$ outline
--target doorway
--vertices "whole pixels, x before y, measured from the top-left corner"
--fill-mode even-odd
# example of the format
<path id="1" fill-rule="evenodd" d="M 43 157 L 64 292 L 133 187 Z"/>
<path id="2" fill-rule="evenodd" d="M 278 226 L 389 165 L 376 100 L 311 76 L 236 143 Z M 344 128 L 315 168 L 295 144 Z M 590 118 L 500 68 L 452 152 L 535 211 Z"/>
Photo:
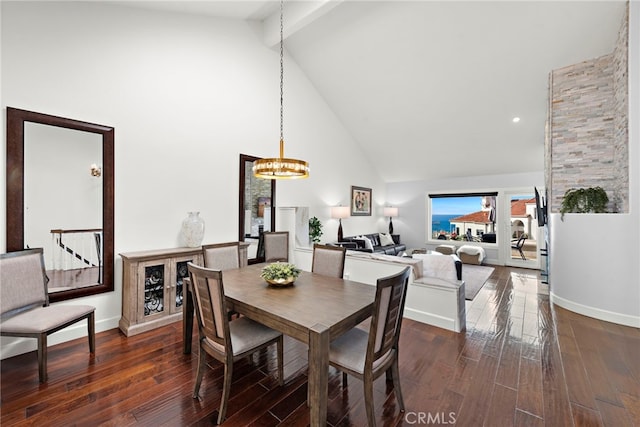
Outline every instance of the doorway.
<path id="1" fill-rule="evenodd" d="M 505 232 L 501 233 L 501 245 L 504 249 L 504 254 L 505 264 L 509 266 L 537 269 L 540 269 L 539 252 L 540 232 L 537 224 L 536 213 L 536 203 L 535 196 L 532 192 L 522 191 L 506 191 L 505 194 L 504 218 L 509 220 L 504 222 Z"/>

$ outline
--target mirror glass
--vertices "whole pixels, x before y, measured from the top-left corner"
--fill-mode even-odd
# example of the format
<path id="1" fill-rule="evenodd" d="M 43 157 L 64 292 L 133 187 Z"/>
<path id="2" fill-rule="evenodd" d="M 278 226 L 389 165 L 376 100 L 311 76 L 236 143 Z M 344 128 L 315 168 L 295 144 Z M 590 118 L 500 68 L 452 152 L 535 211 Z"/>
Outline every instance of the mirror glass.
<path id="1" fill-rule="evenodd" d="M 50 293 L 101 283 L 100 270 L 102 263 L 102 179 L 101 174 L 102 154 L 102 136 L 97 134 L 35 123 L 25 123 L 24 136 L 24 246 L 33 248 L 44 247 L 45 265 L 49 278 L 48 288 Z M 92 174 L 91 169 L 92 164 L 97 172 Z M 54 175 L 57 179 L 45 179 Z"/>
<path id="2" fill-rule="evenodd" d="M 41 247 L 44 251 L 50 302 L 113 291 L 113 128 L 9 107 L 7 111 L 7 251 Z"/>
<path id="3" fill-rule="evenodd" d="M 248 257 L 250 264 L 264 261 L 264 254 L 262 250 L 262 233 L 266 231 L 275 231 L 275 181 L 256 178 L 252 171 L 253 163 L 258 157 L 241 154 L 239 172 L 240 179 L 239 186 L 239 241 L 249 242 Z"/>

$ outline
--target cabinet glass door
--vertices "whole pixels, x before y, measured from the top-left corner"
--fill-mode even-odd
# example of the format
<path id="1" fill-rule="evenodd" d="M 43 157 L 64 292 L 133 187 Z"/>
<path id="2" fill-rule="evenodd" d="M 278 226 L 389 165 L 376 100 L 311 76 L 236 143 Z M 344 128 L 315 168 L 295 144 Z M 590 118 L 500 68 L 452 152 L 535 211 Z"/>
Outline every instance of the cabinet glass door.
<path id="1" fill-rule="evenodd" d="M 159 264 L 144 267 L 144 273 L 145 277 L 144 284 L 144 315 L 148 316 L 159 313 L 164 312 L 164 304 L 165 268 L 164 264 Z"/>
<path id="2" fill-rule="evenodd" d="M 188 269 L 187 264 L 193 260 L 186 260 L 184 261 L 180 261 L 176 263 L 176 277 L 175 307 L 176 309 L 182 307 L 183 301 L 183 280 L 188 277 Z"/>

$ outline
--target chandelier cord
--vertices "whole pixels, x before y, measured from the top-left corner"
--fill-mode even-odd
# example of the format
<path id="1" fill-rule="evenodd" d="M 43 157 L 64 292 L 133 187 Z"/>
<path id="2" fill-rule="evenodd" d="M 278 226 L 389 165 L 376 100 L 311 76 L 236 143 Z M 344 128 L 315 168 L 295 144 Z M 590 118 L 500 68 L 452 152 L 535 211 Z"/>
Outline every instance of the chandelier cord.
<path id="1" fill-rule="evenodd" d="M 284 78 L 283 63 L 283 4 L 284 0 L 281 0 L 280 5 L 280 141 L 282 145 L 283 139 L 283 82 Z"/>
<path id="2" fill-rule="evenodd" d="M 284 116 L 283 90 L 284 84 L 284 20 L 283 16 L 284 0 L 280 0 L 280 139 L 279 143 L 280 147 L 280 154 L 278 158 L 260 158 L 254 161 L 253 168 L 253 172 L 255 177 L 263 179 L 286 179 L 309 178 L 309 167 L 307 161 L 291 158 L 285 158 L 284 153 L 284 132 L 283 128 Z"/>

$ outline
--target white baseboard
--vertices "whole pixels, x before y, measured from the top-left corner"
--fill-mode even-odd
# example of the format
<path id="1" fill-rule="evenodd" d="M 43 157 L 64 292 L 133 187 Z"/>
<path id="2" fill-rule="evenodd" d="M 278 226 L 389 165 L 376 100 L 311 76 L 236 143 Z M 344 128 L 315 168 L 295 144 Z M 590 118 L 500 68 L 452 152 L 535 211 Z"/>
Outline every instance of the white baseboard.
<path id="1" fill-rule="evenodd" d="M 456 323 L 455 319 L 445 317 L 410 308 L 405 306 L 404 313 L 403 317 L 420 322 L 445 329 L 456 332 L 461 332 L 458 330 L 456 330 Z"/>
<path id="2" fill-rule="evenodd" d="M 632 316 L 596 308 L 573 302 L 558 296 L 551 292 L 550 293 L 550 299 L 552 303 L 576 313 L 601 320 L 632 327 L 640 328 L 640 316 Z"/>
<path id="3" fill-rule="evenodd" d="M 2 342 L 0 359 L 4 359 L 29 352 L 37 350 L 37 343 L 36 339 L 30 338 L 24 338 L 2 337 Z M 87 325 L 86 321 L 81 321 L 53 334 L 49 335 L 48 340 L 48 346 L 50 346 L 75 339 L 82 338 L 87 336 Z M 96 321 L 96 333 L 111 329 L 118 328 L 118 324 L 120 316 L 112 318 Z M 88 340 L 87 342 L 87 352 L 88 350 Z"/>

